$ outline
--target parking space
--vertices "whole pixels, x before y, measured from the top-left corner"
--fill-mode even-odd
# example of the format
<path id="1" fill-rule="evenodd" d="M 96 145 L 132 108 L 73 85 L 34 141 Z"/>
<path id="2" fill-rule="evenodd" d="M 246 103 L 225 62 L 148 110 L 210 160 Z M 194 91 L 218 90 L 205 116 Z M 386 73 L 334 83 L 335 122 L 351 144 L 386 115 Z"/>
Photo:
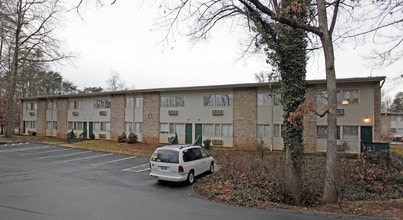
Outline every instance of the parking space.
<path id="1" fill-rule="evenodd" d="M 140 173 L 149 171 L 148 157 L 137 157 L 137 156 L 87 150 L 53 145 L 33 143 L 26 142 L 24 143 L 13 143 L 0 145 L 0 154 L 11 154 L 29 160 L 46 162 L 70 164 L 80 165 L 89 169 L 93 167 L 106 167 L 114 171 L 118 171 L 136 173 Z"/>

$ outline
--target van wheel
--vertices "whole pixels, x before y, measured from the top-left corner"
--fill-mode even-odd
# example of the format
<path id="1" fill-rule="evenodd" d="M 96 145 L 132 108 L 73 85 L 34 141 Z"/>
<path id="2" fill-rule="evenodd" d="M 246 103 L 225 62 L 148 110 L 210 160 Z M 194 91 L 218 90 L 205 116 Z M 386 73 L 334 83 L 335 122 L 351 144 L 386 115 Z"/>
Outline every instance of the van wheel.
<path id="1" fill-rule="evenodd" d="M 195 179 L 194 175 L 194 171 L 192 170 L 188 173 L 187 182 L 189 184 L 193 184 L 194 182 L 194 177 Z"/>
<path id="2" fill-rule="evenodd" d="M 210 165 L 209 173 L 212 174 L 214 171 L 214 163 L 213 161 Z"/>

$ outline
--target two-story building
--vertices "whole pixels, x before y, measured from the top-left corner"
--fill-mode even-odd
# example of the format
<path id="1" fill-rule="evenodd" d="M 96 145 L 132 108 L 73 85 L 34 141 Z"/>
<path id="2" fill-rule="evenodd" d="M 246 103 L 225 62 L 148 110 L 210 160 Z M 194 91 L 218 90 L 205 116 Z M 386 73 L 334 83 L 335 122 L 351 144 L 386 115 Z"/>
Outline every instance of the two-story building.
<path id="1" fill-rule="evenodd" d="M 54 136 L 65 138 L 67 132 L 73 130 L 77 136 L 87 137 L 92 133 L 98 138 L 102 138 L 115 140 L 123 132 L 129 133 L 134 131 L 138 136 L 140 141 L 148 143 L 168 143 L 168 138 L 177 134 L 179 143 L 184 144 L 191 144 L 198 138 L 211 140 L 213 146 L 221 146 L 254 149 L 258 140 L 262 139 L 266 147 L 272 150 L 279 150 L 283 149 L 282 131 L 283 113 L 281 105 L 281 97 L 278 92 L 279 83 L 249 83 L 242 84 L 130 90 L 95 93 L 88 93 L 65 95 L 56 95 L 22 98 L 23 112 L 22 122 L 24 135 L 34 132 L 40 136 Z M 338 115 L 338 143 L 344 146 L 344 151 L 355 153 L 360 152 L 360 141 L 379 141 L 382 135 L 381 120 L 381 90 L 385 77 L 369 77 L 367 78 L 337 79 Z M 327 125 L 327 117 L 320 117 L 312 112 L 304 116 L 304 139 L 306 152 L 321 152 L 326 151 Z M 306 102 L 312 104 L 317 112 L 323 112 L 327 107 L 326 80 L 307 80 Z"/>

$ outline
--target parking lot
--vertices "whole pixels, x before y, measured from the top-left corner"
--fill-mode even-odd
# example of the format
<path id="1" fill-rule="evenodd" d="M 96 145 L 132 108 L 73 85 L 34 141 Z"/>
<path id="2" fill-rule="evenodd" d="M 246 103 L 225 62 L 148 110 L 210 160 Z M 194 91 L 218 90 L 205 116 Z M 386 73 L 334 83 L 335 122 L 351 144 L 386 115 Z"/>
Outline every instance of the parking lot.
<path id="1" fill-rule="evenodd" d="M 22 143 L 12 143 L 10 144 L 6 144 L 0 145 L 0 153 L 10 153 L 25 159 L 29 160 L 47 162 L 66 164 L 78 164 L 89 168 L 107 165 L 111 165 L 119 170 L 136 173 L 149 171 L 148 158 L 127 155 L 103 152 L 92 151 L 73 148 L 42 144 Z"/>
<path id="2" fill-rule="evenodd" d="M 323 214 L 306 213 L 268 209 L 243 208 L 214 203 L 199 198 L 193 195 L 190 185 L 159 182 L 149 175 L 148 157 L 142 157 L 112 153 L 87 150 L 37 143 L 16 143 L 12 144 L 0 144 L 0 219 L 26 220 L 71 219 L 171 219 L 250 219 L 329 219 L 329 215 Z M 330 215 L 330 218 L 349 219 L 360 219 L 356 217 Z"/>

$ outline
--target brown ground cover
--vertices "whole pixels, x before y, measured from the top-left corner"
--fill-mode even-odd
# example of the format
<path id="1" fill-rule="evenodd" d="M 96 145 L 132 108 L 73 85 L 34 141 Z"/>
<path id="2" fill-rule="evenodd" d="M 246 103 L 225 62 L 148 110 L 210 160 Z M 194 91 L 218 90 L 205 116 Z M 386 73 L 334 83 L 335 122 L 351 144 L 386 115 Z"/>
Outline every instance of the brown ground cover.
<path id="1" fill-rule="evenodd" d="M 268 208 L 277 208 L 301 211 L 336 213 L 369 216 L 396 219 L 403 219 L 403 201 L 402 197 L 403 171 L 402 146 L 391 149 L 399 155 L 392 153 L 392 160 L 388 163 L 381 160 L 369 161 L 359 157 L 343 157 L 338 164 L 343 174 L 339 177 L 339 182 L 344 190 L 340 191 L 340 203 L 324 205 L 320 203 L 325 158 L 323 154 L 306 155 L 304 166 L 304 192 L 300 192 L 307 198 L 299 206 L 295 205 L 293 198 L 285 193 L 283 189 L 284 182 L 282 165 L 284 160 L 281 152 L 266 152 L 263 158 L 258 155 L 256 151 L 240 151 L 232 148 L 228 149 L 212 147 L 209 151 L 214 157 L 219 167 L 219 171 L 199 179 L 193 186 L 194 193 L 203 198 L 216 202 L 240 206 L 250 206 Z M 7 139 L 0 135 L 0 143 L 19 141 L 47 143 L 108 152 L 115 152 L 133 155 L 149 156 L 159 145 L 151 145 L 142 143 L 130 144 L 104 140 L 90 140 L 69 143 L 64 139 L 60 139 L 48 137 L 16 136 Z"/>

